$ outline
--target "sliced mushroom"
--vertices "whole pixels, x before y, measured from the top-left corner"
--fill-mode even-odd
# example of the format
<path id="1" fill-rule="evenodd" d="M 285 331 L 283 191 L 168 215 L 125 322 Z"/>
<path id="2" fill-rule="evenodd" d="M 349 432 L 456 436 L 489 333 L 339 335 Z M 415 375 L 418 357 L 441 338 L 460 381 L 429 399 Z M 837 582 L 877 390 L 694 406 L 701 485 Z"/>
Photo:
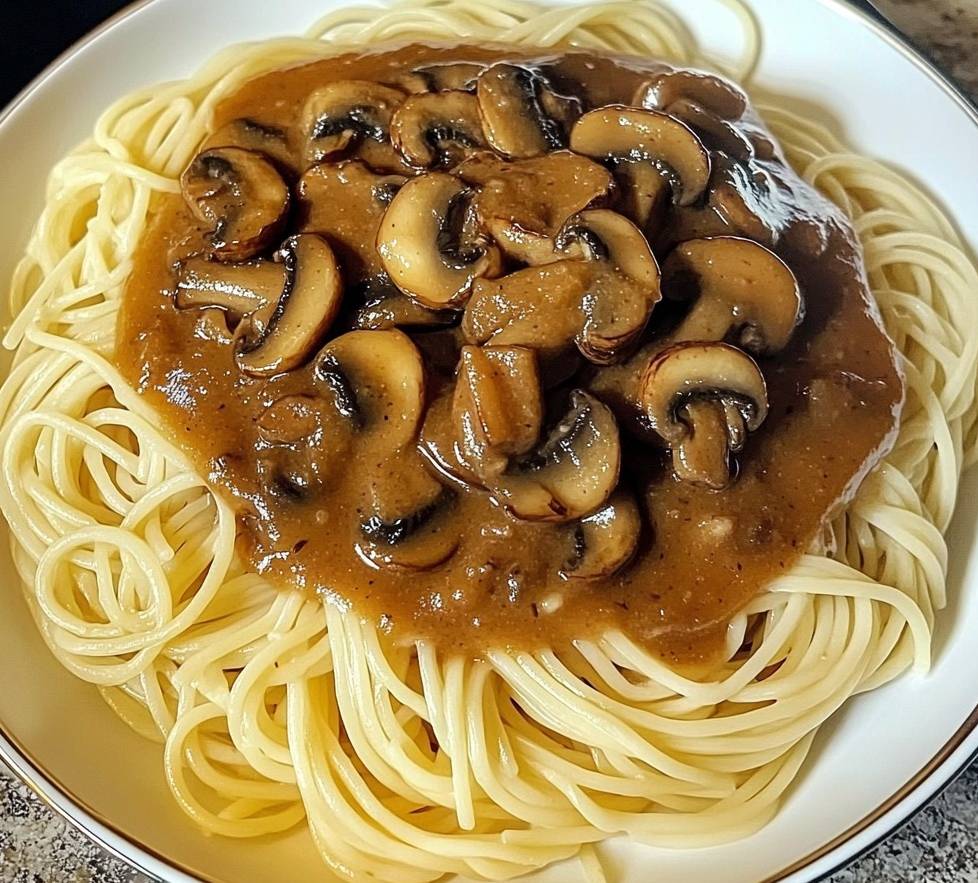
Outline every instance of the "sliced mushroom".
<path id="1" fill-rule="evenodd" d="M 566 146 L 566 133 L 581 111 L 580 102 L 575 98 L 559 95 L 539 71 L 518 65 L 500 62 L 491 66 L 478 77 L 477 95 L 485 133 L 492 147 L 507 157 L 518 158 L 533 157 Z"/>
<path id="2" fill-rule="evenodd" d="M 247 315 L 263 310 L 277 301 L 286 286 L 287 272 L 284 264 L 263 260 L 255 260 L 237 264 L 216 262 L 196 255 L 178 264 L 175 303 L 179 309 L 216 307 L 224 311 L 233 324 L 239 322 Z"/>
<path id="3" fill-rule="evenodd" d="M 346 154 L 362 143 L 385 145 L 389 139 L 389 127 L 394 113 L 406 96 L 400 89 L 365 80 L 343 80 L 325 84 L 312 92 L 307 99 L 303 111 L 302 129 L 306 136 L 306 163 L 311 164 Z M 385 168 L 388 164 L 384 152 L 375 151 L 376 157 L 365 151 L 363 158 L 372 165 L 379 158 Z"/>
<path id="4" fill-rule="evenodd" d="M 360 525 L 362 540 L 356 545 L 362 556 L 376 566 L 389 570 L 414 572 L 433 569 L 448 560 L 458 548 L 459 537 L 454 508 L 455 495 L 428 474 L 418 454 L 412 450 L 399 452 L 386 466 L 387 474 L 378 475 L 370 484 L 365 515 Z M 389 477 L 396 474 L 397 480 L 392 482 Z"/>
<path id="5" fill-rule="evenodd" d="M 444 167 L 456 164 L 469 154 L 486 145 L 476 96 L 466 91 L 442 91 L 414 95 L 406 99 L 391 119 L 390 132 L 393 144 L 403 155 L 409 164 L 419 168 Z"/>
<path id="6" fill-rule="evenodd" d="M 265 125 L 251 118 L 241 117 L 230 121 L 217 130 L 206 139 L 201 147 L 202 151 L 220 147 L 235 147 L 262 153 L 287 169 L 294 168 L 295 159 L 290 148 L 287 130 L 276 126 Z"/>
<path id="7" fill-rule="evenodd" d="M 410 179 L 396 194 L 386 212 L 377 234 L 377 249 L 386 272 L 399 289 L 425 306 L 435 309 L 458 306 L 466 300 L 475 279 L 498 272 L 499 254 L 476 230 L 470 209 L 471 193 L 463 182 L 447 173 L 432 172 Z"/>
<path id="8" fill-rule="evenodd" d="M 469 342 L 531 347 L 546 357 L 558 354 L 571 344 L 583 326 L 582 299 L 593 279 L 594 265 L 583 261 L 562 261 L 524 269 L 495 280 L 477 280 L 463 316 L 462 329 Z"/>
<path id="9" fill-rule="evenodd" d="M 590 362 L 607 365 L 634 343 L 645 329 L 654 307 L 661 297 L 659 287 L 659 268 L 646 239 L 634 224 L 623 216 L 611 211 L 598 209 L 582 212 L 571 220 L 561 235 L 561 240 L 574 239 L 580 243 L 587 258 L 599 264 L 582 299 L 583 325 L 575 340 L 581 352 Z"/>
<path id="10" fill-rule="evenodd" d="M 575 241 L 562 250 L 556 248 L 556 237 L 570 218 L 607 194 L 614 182 L 607 170 L 590 160 L 567 151 L 559 151 L 537 158 L 508 162 L 490 153 L 478 153 L 453 170 L 457 176 L 479 188 L 471 204 L 481 222 L 508 256 L 533 266 L 582 255 Z"/>
<path id="11" fill-rule="evenodd" d="M 474 91 L 479 76 L 487 65 L 476 62 L 442 62 L 419 67 L 398 78 L 396 84 L 413 93 L 434 92 L 449 90 Z"/>
<path id="12" fill-rule="evenodd" d="M 708 145 L 727 154 L 738 162 L 747 162 L 754 156 L 754 148 L 752 142 L 738 127 L 721 118 L 691 99 L 681 98 L 669 105 L 667 112 L 685 123 L 698 133 L 703 141 Z"/>
<path id="13" fill-rule="evenodd" d="M 728 341 L 756 355 L 765 355 L 779 351 L 787 345 L 802 316 L 802 300 L 798 282 L 791 270 L 777 255 L 758 243 L 737 237 L 714 237 L 683 242 L 671 253 L 664 266 L 663 289 L 670 298 L 687 300 L 695 298 L 693 306 L 674 336 L 674 340 Z"/>
<path id="14" fill-rule="evenodd" d="M 197 218 L 209 227 L 208 239 L 211 253 L 219 260 L 240 261 L 253 257 L 274 241 L 281 232 L 286 222 L 290 203 L 290 190 L 272 163 L 260 153 L 235 147 L 208 149 L 195 157 L 181 177 L 181 188 L 186 203 Z"/>
<path id="15" fill-rule="evenodd" d="M 784 214 L 772 198 L 778 189 L 765 172 L 752 163 L 754 174 L 749 173 L 745 165 L 734 163 L 723 169 L 711 191 L 708 202 L 709 208 L 736 233 L 748 237 L 770 247 L 778 240 L 777 219 Z"/>
<path id="16" fill-rule="evenodd" d="M 537 441 L 542 427 L 543 409 L 536 357 L 534 351 L 520 347 L 477 347 L 462 347 L 453 403 L 453 416 L 456 424 L 458 457 L 466 468 L 484 482 L 494 482 L 507 466 L 510 458 L 530 452 Z"/>
<path id="17" fill-rule="evenodd" d="M 276 256 L 286 270 L 286 283 L 272 312 L 259 328 L 254 326 L 245 334 L 239 337 L 236 358 L 237 365 L 243 372 L 256 376 L 267 376 L 291 370 L 305 361 L 334 322 L 341 304 L 343 288 L 340 270 L 332 250 L 325 240 L 313 234 L 298 234 L 285 241 Z"/>
<path id="18" fill-rule="evenodd" d="M 580 518 L 596 510 L 606 502 L 618 483 L 621 455 L 618 427 L 610 409 L 584 390 L 573 390 L 570 396 L 568 409 L 536 450 L 512 465 L 491 490 L 497 500 L 516 516 L 527 520 L 566 521 Z"/>
<path id="19" fill-rule="evenodd" d="M 433 310 L 423 306 L 405 295 L 395 286 L 386 274 L 381 273 L 364 281 L 347 292 L 347 301 L 353 311 L 349 322 L 356 328 L 370 330 L 381 330 L 399 327 L 416 329 L 449 325 L 456 321 L 458 314 L 451 310 Z"/>
<path id="20" fill-rule="evenodd" d="M 572 150 L 590 157 L 611 160 L 622 158 L 649 162 L 668 180 L 672 188 L 673 199 L 678 205 L 687 206 L 696 202 L 706 190 L 710 177 L 711 167 L 709 154 L 698 137 L 686 124 L 667 114 L 652 110 L 641 110 L 616 104 L 585 113 L 571 130 L 570 145 Z"/>
<path id="21" fill-rule="evenodd" d="M 300 179 L 297 190 L 301 230 L 325 236 L 336 252 L 348 284 L 355 285 L 382 273 L 383 268 L 374 244 L 383 217 L 394 195 L 406 180 L 403 176 L 377 173 L 357 159 L 334 163 L 320 163 L 307 170 Z"/>
<path id="22" fill-rule="evenodd" d="M 424 370 L 420 354 L 410 338 L 398 329 L 377 331 L 352 331 L 335 338 L 322 349 L 315 359 L 313 375 L 320 389 L 332 397 L 338 410 L 363 432 L 383 434 L 389 452 L 410 444 L 416 436 L 424 408 L 425 393 Z"/>
<path id="23" fill-rule="evenodd" d="M 641 529 L 641 514 L 633 496 L 623 489 L 618 489 L 601 509 L 584 518 L 572 527 L 573 551 L 567 562 L 560 572 L 562 578 L 572 580 L 589 580 L 605 578 L 613 575 L 627 565 L 635 554 Z"/>
<path id="24" fill-rule="evenodd" d="M 674 471 L 679 479 L 716 490 L 724 489 L 732 480 L 730 455 L 740 450 L 748 433 L 756 430 L 766 418 L 768 406 L 767 390 L 763 375 L 752 357 L 737 348 L 721 342 L 689 342 L 674 344 L 657 355 L 648 366 L 642 382 L 641 402 L 652 428 L 671 448 Z"/>
<path id="25" fill-rule="evenodd" d="M 745 94 L 730 82 L 716 76 L 692 70 L 669 70 L 655 76 L 641 85 L 637 91 L 633 101 L 635 105 L 645 108 L 667 110 L 679 100 L 691 100 L 722 119 L 732 121 L 740 119 L 747 110 L 748 104 Z"/>
<path id="26" fill-rule="evenodd" d="M 612 164 L 615 178 L 619 185 L 618 192 L 618 210 L 635 223 L 642 232 L 650 239 L 654 239 L 665 220 L 666 211 L 671 200 L 671 189 L 669 183 L 651 163 L 642 160 L 616 159 Z"/>

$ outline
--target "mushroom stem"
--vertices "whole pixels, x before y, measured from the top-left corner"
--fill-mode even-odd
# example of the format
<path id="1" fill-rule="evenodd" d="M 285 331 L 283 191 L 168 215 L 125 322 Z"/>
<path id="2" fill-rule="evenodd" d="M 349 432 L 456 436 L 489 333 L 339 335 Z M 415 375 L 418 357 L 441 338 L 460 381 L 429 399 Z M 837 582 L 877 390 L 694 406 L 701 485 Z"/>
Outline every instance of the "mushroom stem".
<path id="1" fill-rule="evenodd" d="M 688 402 L 682 410 L 681 418 L 688 424 L 688 433 L 673 449 L 673 467 L 678 478 L 716 490 L 721 490 L 730 484 L 730 445 L 724 404 L 715 400 L 704 399 Z"/>

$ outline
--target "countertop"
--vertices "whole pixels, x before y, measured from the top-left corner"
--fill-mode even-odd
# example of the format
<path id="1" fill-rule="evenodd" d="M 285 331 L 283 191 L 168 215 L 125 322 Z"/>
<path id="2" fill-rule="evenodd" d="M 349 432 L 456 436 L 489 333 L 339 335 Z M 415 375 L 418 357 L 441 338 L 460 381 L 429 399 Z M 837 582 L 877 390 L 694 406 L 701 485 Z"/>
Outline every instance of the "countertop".
<path id="1" fill-rule="evenodd" d="M 894 836 L 846 869 L 831 877 L 829 883 L 978 883 L 978 763 Z M 25 788 L 0 768 L 0 880 L 4 883 L 142 883 L 146 879 L 104 854 L 99 848 L 54 815 Z M 930 55 L 978 101 L 978 0 L 879 0 L 878 4 L 926 53 Z"/>

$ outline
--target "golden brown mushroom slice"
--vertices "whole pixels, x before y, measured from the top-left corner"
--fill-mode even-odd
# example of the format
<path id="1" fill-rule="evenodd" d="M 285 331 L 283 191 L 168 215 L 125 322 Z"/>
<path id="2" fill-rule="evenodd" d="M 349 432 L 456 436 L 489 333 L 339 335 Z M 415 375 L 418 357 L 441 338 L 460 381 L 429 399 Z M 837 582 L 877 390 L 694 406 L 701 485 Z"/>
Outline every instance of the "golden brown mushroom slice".
<path id="1" fill-rule="evenodd" d="M 423 364 L 420 353 L 408 336 L 398 329 L 373 331 L 352 331 L 337 337 L 321 349 L 315 360 L 313 374 L 316 384 L 323 393 L 332 397 L 338 411 L 362 432 L 381 437 L 384 451 L 390 452 L 411 444 L 417 434 L 425 405 L 425 385 Z"/>
<path id="2" fill-rule="evenodd" d="M 312 92 L 307 99 L 303 109 L 302 128 L 306 138 L 305 159 L 307 165 L 345 155 L 362 146 L 363 159 L 373 166 L 387 168 L 395 154 L 389 143 L 389 129 L 393 115 L 404 99 L 406 94 L 401 90 L 368 80 L 343 80 L 325 84 Z"/>
<path id="3" fill-rule="evenodd" d="M 418 67 L 396 79 L 394 83 L 412 93 L 435 92 L 453 90 L 471 92 L 475 90 L 478 77 L 485 70 L 487 65 L 479 62 L 440 62 Z"/>
<path id="4" fill-rule="evenodd" d="M 459 546 L 459 533 L 455 509 L 455 494 L 430 475 L 416 450 L 408 449 L 396 453 L 368 482 L 367 500 L 360 524 L 361 539 L 357 544 L 358 553 L 374 566 L 398 572 L 416 572 L 434 569 L 449 559 Z"/>
<path id="5" fill-rule="evenodd" d="M 284 242 L 276 257 L 286 270 L 286 283 L 272 311 L 260 325 L 254 325 L 238 338 L 236 362 L 241 371 L 254 376 L 269 376 L 291 370 L 304 363 L 332 325 L 340 309 L 343 287 L 340 270 L 332 250 L 326 241 L 313 234 L 297 234 Z"/>
<path id="6" fill-rule="evenodd" d="M 739 88 L 729 81 L 711 74 L 692 70 L 670 70 L 655 75 L 640 86 L 636 92 L 633 102 L 638 107 L 667 110 L 678 101 L 689 100 L 723 120 L 736 121 L 746 113 L 748 106 L 747 97 Z"/>
<path id="7" fill-rule="evenodd" d="M 498 279 L 477 281 L 463 315 L 462 330 L 469 342 L 529 347 L 548 357 L 560 353 L 574 342 L 583 325 L 582 298 L 594 277 L 594 266 L 588 262 L 566 260 L 521 270 Z"/>
<path id="8" fill-rule="evenodd" d="M 739 162 L 748 162 L 754 155 L 754 147 L 750 139 L 736 126 L 721 118 L 689 98 L 680 98 L 668 106 L 667 112 L 690 126 L 708 146 L 725 153 Z"/>
<path id="9" fill-rule="evenodd" d="M 582 212 L 569 222 L 562 234 L 562 239 L 579 241 L 587 259 L 597 264 L 581 303 L 584 324 L 575 339 L 583 356 L 595 364 L 605 365 L 614 361 L 635 342 L 645 329 L 653 309 L 660 299 L 659 268 L 646 239 L 634 224 L 623 216 L 609 210 L 598 209 Z"/>
<path id="10" fill-rule="evenodd" d="M 558 151 L 536 158 L 508 162 L 488 152 L 476 154 L 454 169 L 454 174 L 478 188 L 472 204 L 479 219 L 505 253 L 512 258 L 533 266 L 582 255 L 576 243 L 571 241 L 562 251 L 556 247 L 556 238 L 570 218 L 607 194 L 613 185 L 612 177 L 606 169 L 591 160 L 568 151 Z"/>
<path id="11" fill-rule="evenodd" d="M 433 309 L 454 308 L 465 302 L 476 279 L 499 272 L 499 251 L 486 241 L 477 228 L 470 207 L 472 193 L 461 180 L 447 173 L 432 172 L 410 179 L 394 196 L 384 216 L 377 235 L 377 249 L 385 271 L 400 290 L 423 305 Z"/>
<path id="12" fill-rule="evenodd" d="M 756 430 L 766 418 L 768 407 L 767 389 L 762 373 L 752 358 L 741 350 L 721 342 L 687 342 L 674 344 L 652 359 L 643 378 L 641 392 L 642 406 L 652 428 L 671 449 L 674 472 L 679 479 L 719 491 L 729 485 L 733 477 L 731 455 L 742 449 L 748 433 Z"/>
<path id="13" fill-rule="evenodd" d="M 543 410 L 536 354 L 530 349 L 514 346 L 496 346 L 484 347 L 466 346 L 461 349 L 457 380 L 452 405 L 457 437 L 456 451 L 463 466 L 484 482 L 492 483 L 505 469 L 511 457 L 529 453 L 539 438 L 543 419 Z"/>
<path id="14" fill-rule="evenodd" d="M 777 255 L 758 243 L 738 237 L 712 237 L 683 242 L 668 256 L 663 269 L 663 290 L 671 299 L 694 300 L 693 306 L 675 334 L 674 340 L 728 341 L 756 355 L 765 355 L 779 351 L 785 347 L 802 318 L 803 304 L 798 282 L 792 271 Z"/>
<path id="15" fill-rule="evenodd" d="M 294 169 L 296 164 L 291 147 L 287 130 L 277 126 L 267 125 L 248 117 L 240 117 L 230 121 L 210 135 L 203 143 L 201 151 L 222 147 L 235 147 L 258 152 L 270 158 L 280 166 L 289 169 Z"/>
<path id="16" fill-rule="evenodd" d="M 674 200 L 679 206 L 689 206 L 701 198 L 709 183 L 711 166 L 709 154 L 698 136 L 683 122 L 663 112 L 639 109 L 618 105 L 611 105 L 585 113 L 577 122 L 571 132 L 570 146 L 573 151 L 593 158 L 614 161 L 618 159 L 649 162 L 664 176 L 671 186 Z"/>
<path id="17" fill-rule="evenodd" d="M 434 310 L 423 306 L 400 291 L 383 272 L 363 281 L 347 291 L 346 300 L 350 309 L 349 320 L 353 327 L 368 330 L 382 330 L 394 328 L 408 328 L 418 330 L 446 326 L 457 322 L 458 312 L 451 310 Z M 426 335 L 419 335 L 419 340 Z"/>
<path id="18" fill-rule="evenodd" d="M 418 168 L 447 167 L 456 164 L 475 151 L 486 146 L 477 98 L 469 92 L 456 90 L 423 93 L 410 96 L 404 101 L 391 120 L 390 131 L 392 142 L 411 166 Z"/>
<path id="19" fill-rule="evenodd" d="M 289 188 L 273 164 L 260 153 L 235 147 L 222 147 L 203 151 L 194 158 L 181 177 L 181 189 L 186 203 L 196 217 L 208 227 L 209 252 L 220 261 L 243 261 L 253 257 L 274 242 L 283 229 L 287 220 L 290 203 Z"/>
<path id="20" fill-rule="evenodd" d="M 569 580 L 592 580 L 612 576 L 629 563 L 636 551 L 641 530 L 641 512 L 632 494 L 619 488 L 602 508 L 581 520 L 572 529 L 573 548 L 567 562 L 560 571 L 560 576 Z"/>
<path id="21" fill-rule="evenodd" d="M 287 272 L 284 264 L 265 260 L 255 260 L 239 263 L 220 263 L 201 256 L 193 256 L 178 264 L 175 304 L 178 309 L 215 308 L 224 311 L 233 324 L 239 322 L 247 315 L 264 310 L 277 301 L 286 286 Z"/>
<path id="22" fill-rule="evenodd" d="M 579 389 L 571 392 L 568 407 L 541 444 L 530 454 L 514 462 L 490 490 L 494 498 L 516 516 L 526 520 L 563 522 L 581 518 L 598 509 L 608 500 L 618 483 L 621 458 L 620 438 L 616 421 L 610 409 L 589 393 Z"/>
<path id="23" fill-rule="evenodd" d="M 483 71 L 479 77 L 476 90 L 485 133 L 492 147 L 505 156 L 513 158 L 527 158 L 537 156 L 566 146 L 568 130 L 581 111 L 580 102 L 575 98 L 561 95 L 554 90 L 539 70 L 500 61 Z"/>

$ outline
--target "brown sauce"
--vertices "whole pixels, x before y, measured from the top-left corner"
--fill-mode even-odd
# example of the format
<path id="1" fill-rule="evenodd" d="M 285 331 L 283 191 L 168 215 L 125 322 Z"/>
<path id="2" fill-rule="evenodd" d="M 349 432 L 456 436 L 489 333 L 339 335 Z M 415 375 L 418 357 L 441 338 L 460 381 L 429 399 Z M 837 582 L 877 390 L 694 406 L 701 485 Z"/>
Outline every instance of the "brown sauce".
<path id="1" fill-rule="evenodd" d="M 638 549 L 630 563 L 611 575 L 588 580 L 559 575 L 580 548 L 578 524 L 521 520 L 483 490 L 453 482 L 418 452 L 416 418 L 395 400 L 385 413 L 405 442 L 395 447 L 381 430 L 353 434 L 335 429 L 310 359 L 294 370 L 259 378 L 241 373 L 228 329 L 214 310 L 175 307 L 176 262 L 208 248 L 207 228 L 177 195 L 159 200 L 125 293 L 116 359 L 129 380 L 160 415 L 164 427 L 240 514 L 241 553 L 275 584 L 317 592 L 378 622 L 398 641 L 427 637 L 445 649 L 476 653 L 489 646 L 558 645 L 618 627 L 668 659 L 691 664 L 715 655 L 730 617 L 816 543 L 826 519 L 843 506 L 892 442 L 902 400 L 902 376 L 867 289 L 858 246 L 844 217 L 787 168 L 762 125 L 749 109 L 720 133 L 702 132 L 714 166 L 707 194 L 687 207 L 670 206 L 654 234 L 652 249 L 662 266 L 675 243 L 703 236 L 734 235 L 761 240 L 794 271 L 804 302 L 804 316 L 783 350 L 756 358 L 767 384 L 768 414 L 734 458 L 737 474 L 725 489 L 716 490 L 676 478 L 668 450 L 622 403 L 643 353 L 660 351 L 688 308 L 665 299 L 656 305 L 647 328 L 605 367 L 545 352 L 540 370 L 547 377 L 547 420 L 554 420 L 570 387 L 586 387 L 620 415 L 622 486 L 632 492 L 642 518 Z M 579 98 L 585 109 L 630 102 L 643 81 L 667 68 L 659 64 L 573 52 L 562 56 L 505 49 L 415 46 L 348 56 L 267 74 L 246 84 L 218 108 L 213 130 L 244 117 L 275 133 L 269 152 L 302 170 L 302 111 L 309 93 L 329 82 L 355 79 L 396 84 L 421 64 L 516 59 L 543 72 L 556 90 Z M 384 324 L 389 304 L 370 298 L 370 283 L 383 269 L 374 243 L 387 203 L 372 196 L 375 180 L 357 167 L 336 168 L 337 159 L 293 184 L 290 231 L 318 232 L 332 245 L 343 275 L 345 301 L 335 325 L 316 347 L 357 324 Z M 392 511 L 402 496 L 434 501 L 434 536 L 449 552 L 442 562 L 415 572 L 378 567 L 364 555 L 364 522 L 379 493 Z M 431 314 L 402 296 L 396 307 L 437 324 L 407 329 L 424 357 L 425 436 L 438 437 L 449 417 L 462 333 L 457 312 Z M 319 428 L 315 442 L 279 443 L 270 407 L 290 396 L 299 412 L 282 416 L 285 426 L 308 420 Z M 411 173 L 388 143 L 365 139 L 354 152 L 379 172 Z M 557 182 L 540 193 L 524 192 L 520 210 L 542 212 L 562 199 Z M 279 476 L 298 461 L 314 472 L 312 485 L 284 487 Z M 560 290 L 552 274 L 580 272 L 563 264 L 545 277 L 548 292 Z"/>

